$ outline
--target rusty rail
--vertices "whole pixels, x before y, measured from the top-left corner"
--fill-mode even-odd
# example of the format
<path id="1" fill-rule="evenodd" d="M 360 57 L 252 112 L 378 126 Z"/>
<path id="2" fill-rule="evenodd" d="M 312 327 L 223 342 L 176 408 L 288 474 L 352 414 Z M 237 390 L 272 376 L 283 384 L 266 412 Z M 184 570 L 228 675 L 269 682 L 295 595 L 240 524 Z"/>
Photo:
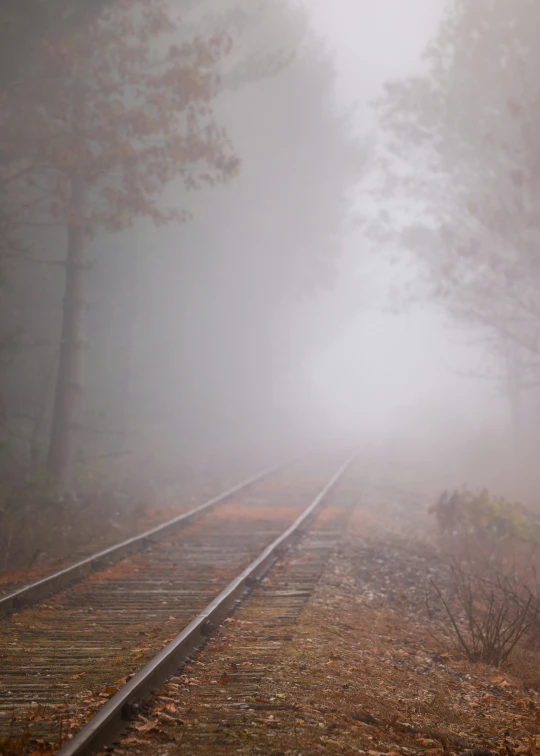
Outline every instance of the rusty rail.
<path id="1" fill-rule="evenodd" d="M 50 596 L 71 584 L 85 577 L 95 570 L 105 567 L 147 547 L 152 543 L 171 534 L 175 528 L 194 521 L 202 514 L 218 504 L 225 501 L 259 481 L 290 464 L 295 460 L 289 460 L 259 472 L 230 489 L 194 508 L 158 526 L 97 553 L 16 590 L 0 598 L 0 617 L 21 609 L 29 604 Z"/>
<path id="2" fill-rule="evenodd" d="M 279 536 L 246 568 L 232 582 L 159 653 L 108 701 L 88 723 L 71 741 L 58 752 L 58 756 L 91 756 L 101 750 L 119 734 L 131 717 L 131 713 L 152 690 L 160 686 L 203 641 L 245 595 L 251 586 L 259 581 L 296 537 L 302 534 L 304 527 L 348 469 L 354 459 L 354 455 L 345 461 L 302 514 Z"/>

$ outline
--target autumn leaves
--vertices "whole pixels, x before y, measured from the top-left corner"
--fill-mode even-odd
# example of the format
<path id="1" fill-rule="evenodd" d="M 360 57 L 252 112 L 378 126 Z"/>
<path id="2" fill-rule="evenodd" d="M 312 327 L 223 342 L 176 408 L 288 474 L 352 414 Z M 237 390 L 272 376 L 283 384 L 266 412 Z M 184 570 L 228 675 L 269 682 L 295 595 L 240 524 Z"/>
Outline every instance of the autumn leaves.
<path id="1" fill-rule="evenodd" d="M 227 136 L 214 119 L 211 103 L 219 90 L 219 64 L 231 49 L 231 39 L 223 32 L 194 35 L 181 20 L 173 17 L 165 0 L 125 0 L 111 4 L 84 26 L 51 28 L 44 33 L 29 69 L 3 94 L 0 126 L 1 180 L 10 182 L 10 195 L 18 197 L 22 209 L 17 218 L 22 230 L 26 223 L 62 233 L 61 256 L 67 269 L 60 357 L 49 456 L 49 470 L 65 487 L 70 485 L 76 449 L 76 432 L 81 416 L 85 379 L 84 355 L 86 338 L 87 280 L 90 262 L 87 253 L 88 242 L 101 233 L 120 231 L 145 218 L 158 225 L 188 217 L 182 206 L 166 207 L 161 200 L 167 184 L 177 181 L 190 190 L 226 181 L 237 173 L 239 164 Z"/>

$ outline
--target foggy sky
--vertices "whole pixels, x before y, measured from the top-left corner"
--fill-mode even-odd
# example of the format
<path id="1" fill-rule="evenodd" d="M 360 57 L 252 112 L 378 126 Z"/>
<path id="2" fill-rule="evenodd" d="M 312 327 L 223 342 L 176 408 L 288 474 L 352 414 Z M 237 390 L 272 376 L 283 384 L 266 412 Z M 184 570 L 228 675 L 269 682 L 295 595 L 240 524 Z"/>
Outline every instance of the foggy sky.
<path id="1" fill-rule="evenodd" d="M 435 32 L 445 5 L 445 0 L 377 0 L 334 0 L 330 3 L 326 0 L 304 0 L 311 14 L 314 25 L 335 49 L 337 70 L 339 78 L 339 95 L 347 101 L 359 101 L 362 117 L 369 115 L 369 102 L 379 93 L 381 85 L 389 79 L 410 75 L 422 68 L 421 55 L 431 35 Z"/>
<path id="2" fill-rule="evenodd" d="M 414 277 L 413 262 L 407 262 L 404 276 L 383 260 L 388 250 L 377 250 L 358 232 L 351 232 L 342 244 L 348 262 L 334 296 L 347 289 L 350 300 L 351 278 L 356 277 L 358 314 L 343 326 L 337 340 L 317 362 L 314 374 L 322 408 L 342 427 L 355 427 L 378 435 L 391 434 L 436 412 L 446 418 L 462 414 L 481 426 L 486 417 L 493 415 L 498 399 L 496 388 L 482 380 L 468 380 L 461 374 L 480 371 L 485 354 L 467 344 L 472 340 L 437 308 L 426 303 L 392 313 L 388 312 L 402 288 Z M 377 140 L 376 121 L 372 104 L 386 81 L 423 71 L 422 53 L 437 30 L 446 0 L 381 0 L 375 3 L 370 0 L 306 0 L 315 28 L 335 52 L 338 100 L 348 105 L 357 104 L 356 121 L 359 134 L 373 134 Z M 404 250 L 395 250 L 396 258 L 406 260 Z"/>

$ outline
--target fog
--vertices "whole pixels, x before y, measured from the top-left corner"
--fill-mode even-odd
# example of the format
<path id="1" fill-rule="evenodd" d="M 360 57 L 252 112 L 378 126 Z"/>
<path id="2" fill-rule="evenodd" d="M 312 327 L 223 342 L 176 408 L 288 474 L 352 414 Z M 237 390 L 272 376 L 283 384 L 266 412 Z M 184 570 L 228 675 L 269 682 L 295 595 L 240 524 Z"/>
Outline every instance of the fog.
<path id="1" fill-rule="evenodd" d="M 509 334 L 500 315 L 476 304 L 490 299 L 483 290 L 465 298 L 474 276 L 450 263 L 443 228 L 460 228 L 466 193 L 478 194 L 470 161 L 455 147 L 459 137 L 468 145 L 475 141 L 473 126 L 440 139 L 443 128 L 420 95 L 414 100 L 416 81 L 447 81 L 425 50 L 437 37 L 448 4 L 444 1 L 350 0 L 263 3 L 207 1 L 199 7 L 179 0 L 166 6 L 181 17 L 180 38 L 188 41 L 198 34 L 230 35 L 230 51 L 214 64 L 220 79 L 219 89 L 201 100 L 213 114 L 224 154 L 238 156 L 239 167 L 232 170 L 214 143 L 193 159 L 200 186 L 194 191 L 182 170 L 164 181 L 157 205 L 187 212 L 181 223 L 154 223 L 137 208 L 128 219 L 98 224 L 87 245 L 85 297 L 88 306 L 81 332 L 69 338 L 85 340 L 85 362 L 67 379 L 83 387 L 80 407 L 72 409 L 68 462 L 55 467 L 74 486 L 71 468 L 100 460 L 111 476 L 173 480 L 194 465 L 253 465 L 301 450 L 353 446 L 378 456 L 378 466 L 434 491 L 445 486 L 484 485 L 535 503 L 538 400 L 527 369 L 535 350 L 522 332 Z M 50 153 L 35 156 L 36 136 L 24 133 L 13 147 L 13 119 L 43 116 L 52 133 L 60 119 L 44 92 L 42 103 L 24 81 L 38 75 L 31 67 L 20 74 L 19 111 L 4 99 L 2 150 L 12 154 L 14 165 L 37 166 L 35 183 L 13 190 L 3 173 L 2 195 L 15 204 L 30 193 L 39 209 L 29 223 L 27 204 L 15 213 L 14 243 L 2 238 L 1 332 L 2 468 L 6 476 L 33 473 L 51 464 L 49 445 L 58 399 L 57 373 L 64 288 L 65 229 L 42 224 L 51 202 L 35 196 L 52 177 L 40 167 Z M 501 343 L 519 345 L 519 380 L 501 356 Z M 458 73 L 447 94 L 451 107 L 467 112 L 468 91 L 457 101 Z M 417 107 L 418 134 L 391 115 Z M 390 81 L 413 82 L 394 103 L 385 85 Z M 438 216 L 432 206 L 438 193 L 447 197 Z M 486 154 L 477 174 L 494 165 L 494 155 Z M 490 242 L 475 238 L 475 249 L 491 249 Z M 503 300 L 515 302 L 516 288 Z M 162 181 L 161 166 L 151 180 Z M 58 191 L 47 183 L 44 194 Z M 503 306 L 502 294 L 491 297 Z"/>

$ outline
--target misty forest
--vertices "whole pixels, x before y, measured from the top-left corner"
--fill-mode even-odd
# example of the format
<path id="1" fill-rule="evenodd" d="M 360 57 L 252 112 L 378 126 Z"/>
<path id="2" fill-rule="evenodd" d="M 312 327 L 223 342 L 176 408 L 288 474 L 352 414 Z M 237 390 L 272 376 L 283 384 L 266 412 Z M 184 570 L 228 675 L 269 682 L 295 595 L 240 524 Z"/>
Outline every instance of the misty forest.
<path id="1" fill-rule="evenodd" d="M 540 241 L 540 136 L 532 118 L 540 103 L 540 5 L 531 0 L 181 0 L 2 0 L 0 11 L 0 755 L 11 756 L 207 753 L 536 756 L 540 747 Z"/>

